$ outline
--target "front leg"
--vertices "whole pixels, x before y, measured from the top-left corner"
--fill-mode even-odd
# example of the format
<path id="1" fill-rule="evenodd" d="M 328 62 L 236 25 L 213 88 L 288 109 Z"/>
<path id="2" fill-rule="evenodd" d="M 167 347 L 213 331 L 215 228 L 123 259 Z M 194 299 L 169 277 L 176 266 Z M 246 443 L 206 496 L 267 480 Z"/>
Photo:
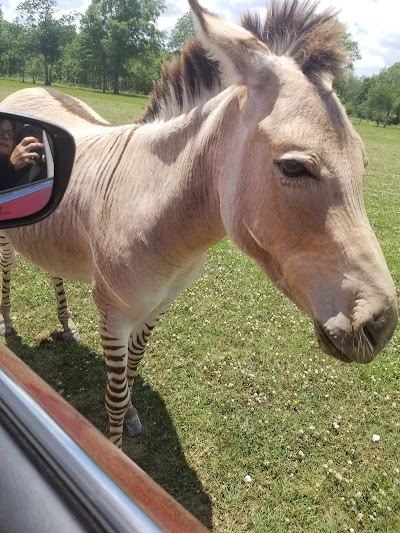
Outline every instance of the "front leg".
<path id="1" fill-rule="evenodd" d="M 111 441 L 120 448 L 122 447 L 122 438 L 124 418 L 130 404 L 130 392 L 128 384 L 127 371 L 127 348 L 129 335 L 132 327 L 121 313 L 115 310 L 110 310 L 104 311 L 100 310 L 100 324 L 99 329 L 107 373 L 107 386 L 105 400 L 105 404 L 109 420 L 109 437 Z"/>
<path id="2" fill-rule="evenodd" d="M 137 324 L 130 335 L 128 346 L 128 358 L 127 369 L 128 385 L 132 395 L 132 390 L 134 379 L 137 374 L 139 364 L 145 352 L 147 343 L 152 331 L 168 306 L 169 305 L 163 304 L 152 313 L 144 320 Z M 125 415 L 124 426 L 124 432 L 130 437 L 138 437 L 142 432 L 142 425 L 137 410 L 131 402 Z"/>
<path id="3" fill-rule="evenodd" d="M 144 354 L 147 342 L 151 332 L 156 322 L 148 324 L 149 320 L 148 320 L 135 327 L 130 336 L 128 346 L 128 356 L 127 371 L 128 385 L 132 395 L 132 390 L 134 379 L 137 374 L 139 364 Z M 133 405 L 132 400 L 125 415 L 124 424 L 124 432 L 130 437 L 137 437 L 141 435 L 142 431 L 142 425 L 137 410 Z"/>

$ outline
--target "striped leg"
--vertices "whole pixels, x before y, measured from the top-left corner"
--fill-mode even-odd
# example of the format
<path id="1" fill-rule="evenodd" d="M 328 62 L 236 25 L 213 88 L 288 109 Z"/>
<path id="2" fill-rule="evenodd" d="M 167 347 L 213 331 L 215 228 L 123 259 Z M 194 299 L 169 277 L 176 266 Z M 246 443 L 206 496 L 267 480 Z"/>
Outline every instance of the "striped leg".
<path id="1" fill-rule="evenodd" d="M 100 311 L 100 334 L 107 372 L 107 386 L 105 402 L 109 420 L 109 431 L 110 440 L 119 447 L 122 448 L 122 438 L 124 417 L 130 404 L 130 394 L 127 376 L 127 351 L 129 335 L 132 327 L 120 313 L 111 310 L 104 312 Z"/>
<path id="2" fill-rule="evenodd" d="M 154 327 L 159 319 L 160 315 L 158 313 L 154 319 L 152 315 L 143 322 L 135 327 L 130 336 L 128 346 L 128 352 L 127 375 L 129 389 L 132 395 L 132 388 L 134 380 L 138 370 L 138 366 L 144 354 L 147 342 Z M 138 437 L 142 432 L 142 426 L 136 409 L 130 399 L 130 403 L 124 419 L 124 429 L 126 434 L 130 437 Z"/>
<path id="3" fill-rule="evenodd" d="M 16 260 L 15 250 L 8 240 L 4 235 L 0 234 L 0 259 L 2 271 L 2 294 L 0 308 L 0 334 L 6 336 L 11 335 L 11 324 L 10 311 L 11 307 L 10 298 L 10 289 L 11 271 Z"/>
<path id="4" fill-rule="evenodd" d="M 64 339 L 68 341 L 79 342 L 79 334 L 75 325 L 72 319 L 72 314 L 68 306 L 64 286 L 63 279 L 53 277 L 52 280 L 54 288 L 56 293 L 57 307 L 57 312 L 59 320 L 63 328 L 63 335 Z"/>

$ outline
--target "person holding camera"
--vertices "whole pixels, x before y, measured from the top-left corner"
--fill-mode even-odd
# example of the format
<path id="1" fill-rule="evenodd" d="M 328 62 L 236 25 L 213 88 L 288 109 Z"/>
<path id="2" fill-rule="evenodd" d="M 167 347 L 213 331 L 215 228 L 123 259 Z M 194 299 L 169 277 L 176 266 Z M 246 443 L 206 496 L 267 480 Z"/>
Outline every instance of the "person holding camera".
<path id="1" fill-rule="evenodd" d="M 15 145 L 15 139 L 16 135 L 14 126 L 10 120 L 4 119 L 0 121 L 0 191 L 18 186 L 20 182 L 32 168 L 41 160 L 41 156 L 35 151 L 43 148 L 44 144 L 39 142 L 37 138 L 29 136 L 22 139 L 19 144 Z"/>

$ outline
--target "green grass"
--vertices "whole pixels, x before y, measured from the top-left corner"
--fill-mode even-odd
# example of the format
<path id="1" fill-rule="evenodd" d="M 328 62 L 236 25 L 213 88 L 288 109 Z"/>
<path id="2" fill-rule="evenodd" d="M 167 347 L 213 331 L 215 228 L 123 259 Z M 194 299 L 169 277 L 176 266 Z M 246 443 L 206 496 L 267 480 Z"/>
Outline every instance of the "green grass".
<path id="1" fill-rule="evenodd" d="M 399 328 L 389 346 L 370 366 L 344 365 L 322 354 L 316 346 L 312 325 L 289 301 L 277 292 L 261 272 L 226 239 L 210 250 L 204 275 L 181 296 L 153 333 L 133 394 L 144 426 L 144 434 L 136 441 L 125 440 L 125 452 L 202 521 L 217 532 L 311 532 L 332 533 L 354 531 L 395 533 L 400 531 L 400 420 L 398 415 L 400 403 L 400 335 Z M 79 346 L 66 345 L 60 338 L 51 283 L 47 276 L 20 258 L 14 274 L 12 315 L 16 332 L 6 343 L 104 433 L 107 425 L 103 402 L 105 375 L 96 325 L 97 317 L 88 286 L 67 282 L 68 299 L 82 338 Z M 366 144 L 370 162 L 365 183 L 367 209 L 398 288 L 400 284 L 400 189 L 400 129 L 356 125 Z M 111 121 L 120 122 L 113 114 L 120 101 L 109 94 L 104 101 L 110 105 L 94 104 L 99 95 L 83 91 L 78 95 Z M 382 437 L 378 444 L 371 441 L 374 432 Z M 126 113 L 129 118 L 137 113 L 132 99 L 132 110 Z M 254 480 L 250 483 L 243 482 L 247 473 Z M 0 83 L 0 94 L 10 88 Z"/>
<path id="2" fill-rule="evenodd" d="M 147 97 L 143 96 L 132 96 L 104 94 L 99 91 L 94 91 L 82 88 L 53 84 L 54 89 L 60 90 L 69 95 L 84 101 L 94 109 L 102 116 L 114 124 L 118 124 L 129 123 L 135 118 L 141 115 L 145 108 L 147 103 Z M 30 87 L 45 87 L 40 84 L 35 85 L 14 80 L 8 80 L 0 79 L 0 101 L 4 99 L 8 94 L 18 90 Z"/>

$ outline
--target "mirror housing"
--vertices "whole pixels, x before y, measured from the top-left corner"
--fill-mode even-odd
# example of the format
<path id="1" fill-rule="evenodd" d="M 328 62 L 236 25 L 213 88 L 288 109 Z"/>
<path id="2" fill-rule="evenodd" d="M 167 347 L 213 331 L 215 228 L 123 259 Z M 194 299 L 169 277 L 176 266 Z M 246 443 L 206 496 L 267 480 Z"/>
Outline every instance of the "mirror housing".
<path id="1" fill-rule="evenodd" d="M 67 187 L 73 166 L 75 154 L 75 141 L 71 134 L 65 129 L 54 123 L 26 115 L 0 111 L 0 229 L 14 228 L 38 222 L 46 217 L 54 211 L 62 199 Z M 12 135 L 13 150 L 6 148 L 10 138 L 10 131 Z M 16 162 L 16 155 L 20 146 L 18 164 Z M 26 167 L 20 169 L 23 160 Z"/>

